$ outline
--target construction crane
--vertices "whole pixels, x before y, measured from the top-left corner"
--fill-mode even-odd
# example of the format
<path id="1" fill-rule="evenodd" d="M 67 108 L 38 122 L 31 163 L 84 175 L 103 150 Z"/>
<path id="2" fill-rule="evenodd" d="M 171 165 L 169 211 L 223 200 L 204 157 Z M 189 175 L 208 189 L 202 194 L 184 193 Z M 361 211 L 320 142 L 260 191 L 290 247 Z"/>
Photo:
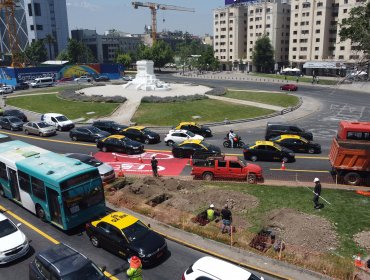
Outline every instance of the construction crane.
<path id="1" fill-rule="evenodd" d="M 9 50 L 11 54 L 12 58 L 12 62 L 11 66 L 14 67 L 23 67 L 21 56 L 21 53 L 17 36 L 17 32 L 15 15 L 16 1 L 18 0 L 0 0 L 0 10 L 4 11 L 5 22 L 6 24 L 6 28 L 8 32 L 9 46 Z"/>
<path id="2" fill-rule="evenodd" d="M 178 11 L 195 12 L 195 10 L 191 8 L 180 7 L 178 6 L 160 4 L 148 2 L 132 2 L 132 4 L 136 10 L 139 7 L 145 7 L 150 9 L 151 10 L 152 20 L 152 31 L 151 29 L 153 44 L 156 40 L 157 34 L 157 10 L 174 10 Z"/>

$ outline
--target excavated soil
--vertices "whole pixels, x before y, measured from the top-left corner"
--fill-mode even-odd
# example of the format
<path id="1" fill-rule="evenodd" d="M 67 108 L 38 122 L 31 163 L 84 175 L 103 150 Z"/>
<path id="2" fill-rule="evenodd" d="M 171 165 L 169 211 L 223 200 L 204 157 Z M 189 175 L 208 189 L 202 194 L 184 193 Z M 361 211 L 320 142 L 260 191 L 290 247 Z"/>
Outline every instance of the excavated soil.
<path id="1" fill-rule="evenodd" d="M 321 217 L 300 212 L 294 209 L 284 208 L 282 209 L 277 209 L 269 213 L 266 218 L 266 227 L 273 229 L 282 240 L 287 244 L 290 251 L 309 252 L 327 252 L 335 249 L 339 244 L 337 235 L 331 223 L 327 220 Z"/>
<path id="2" fill-rule="evenodd" d="M 365 231 L 358 233 L 355 236 L 354 234 L 354 239 L 355 241 L 358 245 L 367 249 L 370 249 L 370 231 Z"/>

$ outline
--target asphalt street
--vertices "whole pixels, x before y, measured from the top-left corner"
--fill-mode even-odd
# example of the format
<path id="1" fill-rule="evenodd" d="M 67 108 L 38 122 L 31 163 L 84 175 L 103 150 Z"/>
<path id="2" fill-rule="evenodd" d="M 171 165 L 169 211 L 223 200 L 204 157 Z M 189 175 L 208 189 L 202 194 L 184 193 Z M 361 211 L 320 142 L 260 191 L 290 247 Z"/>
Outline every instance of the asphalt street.
<path id="1" fill-rule="evenodd" d="M 334 87 L 315 87 L 299 84 L 299 90 L 294 94 L 316 98 L 321 105 L 317 112 L 305 118 L 297 120 L 295 123 L 313 132 L 315 142 L 322 144 L 322 154 L 316 155 L 297 154 L 297 161 L 286 165 L 287 171 L 280 171 L 280 163 L 264 163 L 258 162 L 264 169 L 265 179 L 311 182 L 312 178 L 319 176 L 323 182 L 334 182 L 329 174 L 330 167 L 327 156 L 332 138 L 336 132 L 339 120 L 346 119 L 365 121 L 370 121 L 370 94 L 338 90 Z M 125 261 L 103 250 L 99 250 L 93 247 L 84 233 L 66 233 L 61 231 L 49 224 L 45 224 L 38 220 L 35 216 L 8 200 L 1 198 L 0 204 L 18 215 L 58 241 L 65 242 L 85 254 L 100 266 L 107 265 L 107 271 L 124 280 L 122 264 L 127 266 Z M 187 267 L 204 254 L 182 246 L 178 244 L 168 241 L 171 256 L 160 265 L 144 271 L 145 279 L 180 279 L 183 272 Z M 94 143 L 74 142 L 70 141 L 68 132 L 61 132 L 53 137 L 44 138 L 27 136 L 22 132 L 13 132 L 2 130 L 0 133 L 6 133 L 11 135 L 13 139 L 18 139 L 58 153 L 76 152 L 83 153 L 96 153 L 97 149 Z M 23 224 L 22 229 L 31 240 L 33 251 L 25 258 L 15 263 L 1 267 L 0 280 L 11 279 L 28 279 L 28 264 L 32 259 L 33 254 L 51 245 L 50 241 L 27 226 Z M 186 81 L 200 84 L 240 89 L 272 90 L 276 91 L 280 88 L 278 84 L 259 83 L 221 80 L 223 81 L 211 80 L 187 79 Z M 264 139 L 265 127 L 250 127 L 246 124 L 245 129 L 237 131 L 246 143 Z M 215 133 L 213 138 L 207 138 L 207 142 L 214 144 L 221 147 L 225 133 Z M 169 150 L 163 142 L 155 145 L 146 145 L 146 149 L 163 150 Z M 179 81 L 179 78 L 165 75 L 159 77 L 166 81 Z M 222 149 L 225 153 L 242 154 L 242 150 Z M 191 169 L 187 166 L 181 175 L 189 175 Z M 273 279 L 266 276 L 265 279 Z M 162 133 L 161 139 L 165 138 Z"/>

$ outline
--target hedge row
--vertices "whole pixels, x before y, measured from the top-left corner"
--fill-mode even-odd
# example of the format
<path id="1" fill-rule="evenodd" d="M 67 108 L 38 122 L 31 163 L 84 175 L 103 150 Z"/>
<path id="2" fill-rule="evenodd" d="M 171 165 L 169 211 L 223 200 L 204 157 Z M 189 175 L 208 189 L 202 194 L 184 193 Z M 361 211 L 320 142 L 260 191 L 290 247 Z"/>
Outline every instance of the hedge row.
<path id="1" fill-rule="evenodd" d="M 208 91 L 206 94 L 208 95 L 221 96 L 226 94 L 226 89 L 222 87 L 214 87 L 216 88 L 212 88 L 212 90 Z"/>
<path id="2" fill-rule="evenodd" d="M 142 98 L 141 102 L 146 103 L 170 103 L 177 102 L 192 101 L 199 100 L 208 99 L 208 97 L 204 95 L 196 94 L 195 95 L 187 96 L 173 96 L 161 97 L 150 95 L 152 96 L 146 96 Z"/>
<path id="3" fill-rule="evenodd" d="M 120 96 L 112 96 L 94 95 L 88 96 L 90 95 L 86 95 L 82 92 L 80 93 L 76 93 L 75 91 L 66 89 L 68 90 L 61 91 L 60 95 L 61 97 L 67 100 L 73 101 L 88 102 L 95 102 L 116 103 L 124 103 L 127 99 L 126 97 Z"/>

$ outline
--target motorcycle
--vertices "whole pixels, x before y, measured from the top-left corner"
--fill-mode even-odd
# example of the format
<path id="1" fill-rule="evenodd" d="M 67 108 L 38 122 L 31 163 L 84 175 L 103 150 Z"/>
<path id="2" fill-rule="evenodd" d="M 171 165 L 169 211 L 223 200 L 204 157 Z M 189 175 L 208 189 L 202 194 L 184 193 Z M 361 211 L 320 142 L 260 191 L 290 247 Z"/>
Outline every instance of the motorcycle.
<path id="1" fill-rule="evenodd" d="M 234 148 L 244 148 L 242 147 L 246 145 L 245 144 L 242 140 L 241 142 L 241 138 L 240 136 L 236 136 L 235 138 L 234 136 Z M 227 137 L 224 138 L 225 142 L 224 140 L 223 145 L 225 148 L 230 148 L 232 147 L 230 139 Z"/>

